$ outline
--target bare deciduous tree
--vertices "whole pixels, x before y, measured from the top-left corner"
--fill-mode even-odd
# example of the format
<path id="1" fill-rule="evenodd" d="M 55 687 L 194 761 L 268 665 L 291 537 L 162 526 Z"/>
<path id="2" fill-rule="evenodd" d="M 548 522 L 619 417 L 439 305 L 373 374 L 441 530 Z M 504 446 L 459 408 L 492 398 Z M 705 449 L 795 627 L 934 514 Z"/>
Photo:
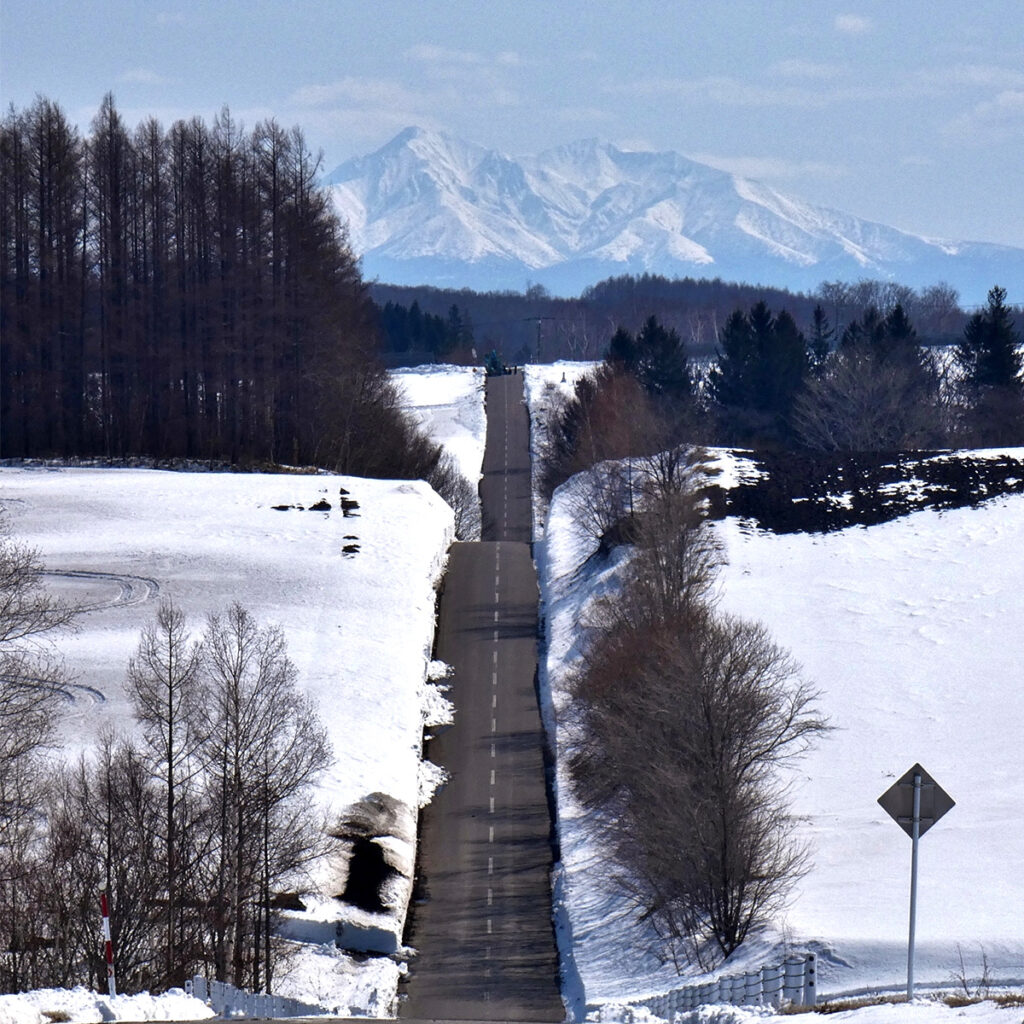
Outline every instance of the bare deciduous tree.
<path id="1" fill-rule="evenodd" d="M 942 443 L 944 436 L 944 411 L 940 403 L 938 378 L 933 368 L 906 361 L 881 359 L 867 344 L 857 344 L 833 353 L 819 377 L 809 380 L 795 401 L 793 418 L 797 437 L 809 449 L 824 451 L 894 451 L 932 447 Z"/>
<path id="2" fill-rule="evenodd" d="M 296 689 L 296 669 L 288 658 L 284 636 L 277 627 L 260 627 L 247 611 L 236 603 L 223 615 L 210 615 L 203 640 L 205 656 L 204 677 L 208 703 L 203 754 L 211 797 L 215 846 L 210 886 L 214 911 L 213 940 L 216 977 L 241 985 L 250 978 L 257 989 L 271 976 L 270 921 L 271 887 L 298 869 L 316 849 L 320 833 L 307 812 L 297 815 L 294 802 L 330 760 L 329 741 L 310 700 Z M 253 947 L 246 946 L 246 935 L 255 935 Z"/>
<path id="3" fill-rule="evenodd" d="M 638 519 L 636 549 L 617 597 L 605 600 L 593 614 L 582 664 L 570 683 L 576 718 L 570 770 L 578 796 L 592 811 L 621 871 L 621 883 L 662 938 L 662 954 L 708 964 L 738 948 L 752 928 L 780 906 L 802 867 L 804 852 L 795 841 L 777 769 L 799 755 L 828 725 L 815 709 L 816 692 L 800 679 L 798 667 L 761 626 L 717 613 L 713 607 L 713 585 L 722 561 L 721 549 L 703 521 L 697 482 L 701 460 L 698 453 L 689 462 L 670 455 L 648 476 L 648 499 Z"/>
<path id="4" fill-rule="evenodd" d="M 164 959 L 165 984 L 183 984 L 187 965 L 181 953 L 185 923 L 181 913 L 183 878 L 189 867 L 188 843 L 194 838 L 191 818 L 197 814 L 193 783 L 200 766 L 196 756 L 203 738 L 198 726 L 200 648 L 191 640 L 183 611 L 169 603 L 163 603 L 158 609 L 155 621 L 143 630 L 136 655 L 129 661 L 125 689 L 145 738 L 145 760 L 151 776 L 162 792 L 161 863 L 165 879 L 165 916 Z"/>
<path id="5" fill-rule="evenodd" d="M 3 978 L 9 989 L 17 990 L 28 980 L 23 969 L 33 961 L 31 948 L 36 939 L 28 913 L 31 902 L 30 886 L 35 870 L 35 851 L 45 823 L 41 815 L 47 779 L 44 757 L 46 750 L 54 745 L 65 693 L 62 688 L 66 680 L 52 647 L 52 634 L 70 623 L 74 610 L 46 594 L 42 584 L 42 565 L 36 551 L 13 540 L 0 522 L 0 917 L 4 921 L 0 934 L 13 954 Z"/>

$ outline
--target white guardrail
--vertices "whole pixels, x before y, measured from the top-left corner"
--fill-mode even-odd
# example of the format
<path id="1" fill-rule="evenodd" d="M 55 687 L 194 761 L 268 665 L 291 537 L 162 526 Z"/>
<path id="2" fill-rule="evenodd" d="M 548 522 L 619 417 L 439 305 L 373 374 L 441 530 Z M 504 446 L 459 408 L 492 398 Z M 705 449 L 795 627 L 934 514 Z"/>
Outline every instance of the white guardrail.
<path id="1" fill-rule="evenodd" d="M 744 974 L 722 977 L 710 982 L 683 986 L 661 995 L 628 1000 L 626 1007 L 644 1007 L 654 1016 L 671 1021 L 676 1013 L 692 1010 L 703 1004 L 724 1003 L 737 1005 L 792 1006 L 816 1006 L 816 955 L 810 954 L 788 956 L 780 965 L 766 966 Z M 588 1015 L 593 1011 L 600 1011 L 600 1005 L 587 1006 Z"/>
<path id="2" fill-rule="evenodd" d="M 321 1006 L 270 993 L 253 993 L 224 982 L 207 981 L 205 977 L 198 975 L 185 983 L 186 992 L 207 1003 L 219 1017 L 276 1018 L 303 1017 L 326 1015 L 330 1012 Z"/>

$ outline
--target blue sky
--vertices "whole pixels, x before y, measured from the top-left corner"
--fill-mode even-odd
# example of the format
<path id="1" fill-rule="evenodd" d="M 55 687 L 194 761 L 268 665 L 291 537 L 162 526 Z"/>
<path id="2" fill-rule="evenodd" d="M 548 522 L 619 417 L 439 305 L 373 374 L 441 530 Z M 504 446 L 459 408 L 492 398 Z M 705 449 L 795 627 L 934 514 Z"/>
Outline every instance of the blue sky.
<path id="1" fill-rule="evenodd" d="M 582 138 L 598 137 L 628 148 L 672 150 L 767 182 L 800 197 L 924 235 L 1024 245 L 1024 0 L 886 0 L 842 3 L 829 0 L 629 0 L 519 0 L 502 6 L 482 0 L 291 0 L 214 0 L 173 3 L 136 0 L 4 0 L 0 6 L 0 99 L 21 108 L 39 93 L 58 102 L 84 129 L 108 90 L 131 125 L 152 113 L 165 123 L 198 114 L 210 119 L 225 103 L 246 127 L 267 116 L 302 126 L 311 149 L 324 151 L 325 169 L 377 148 L 408 124 L 437 128 L 517 156 Z"/>

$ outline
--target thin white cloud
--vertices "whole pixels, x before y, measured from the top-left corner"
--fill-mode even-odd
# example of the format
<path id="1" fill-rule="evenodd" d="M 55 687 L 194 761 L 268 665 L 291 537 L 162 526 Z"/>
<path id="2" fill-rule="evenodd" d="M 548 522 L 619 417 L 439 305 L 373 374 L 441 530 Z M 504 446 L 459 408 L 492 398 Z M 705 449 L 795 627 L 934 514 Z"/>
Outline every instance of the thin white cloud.
<path id="1" fill-rule="evenodd" d="M 301 87 L 291 94 L 287 103 L 303 108 L 323 108 L 339 105 L 392 109 L 423 110 L 431 108 L 440 97 L 434 92 L 421 89 L 412 89 L 392 79 L 374 78 L 362 78 L 349 76 L 330 83 L 314 84 Z"/>
<path id="2" fill-rule="evenodd" d="M 1024 89 L 1009 89 L 1002 91 L 992 98 L 978 103 L 969 111 L 951 120 L 945 127 L 946 134 L 970 141 L 983 142 L 998 142 L 1024 134 Z"/>
<path id="3" fill-rule="evenodd" d="M 935 86 L 944 91 L 954 92 L 965 86 L 999 90 L 1024 88 L 1024 70 L 998 65 L 969 63 L 925 70 L 918 73 L 916 77 L 922 82 Z"/>
<path id="4" fill-rule="evenodd" d="M 606 108 L 593 106 L 571 106 L 557 107 L 545 112 L 545 120 L 570 126 L 589 126 L 595 123 L 607 123 L 613 121 L 613 115 Z"/>
<path id="5" fill-rule="evenodd" d="M 873 30 L 873 22 L 869 17 L 853 14 L 840 14 L 835 17 L 834 24 L 837 31 L 849 35 L 865 35 Z"/>
<path id="6" fill-rule="evenodd" d="M 613 83 L 605 86 L 605 92 L 612 95 L 642 98 L 661 98 L 677 101 L 699 101 L 737 107 L 762 107 L 777 106 L 800 107 L 820 107 L 825 105 L 827 97 L 820 89 L 793 85 L 771 85 L 743 81 L 729 76 L 706 76 L 699 79 L 686 79 L 651 77 L 627 83 Z"/>
<path id="7" fill-rule="evenodd" d="M 169 11 L 165 10 L 156 13 L 156 22 L 158 26 L 165 27 L 173 25 L 182 25 L 186 24 L 186 18 L 183 12 L 177 11 Z"/>
<path id="8" fill-rule="evenodd" d="M 523 67 L 528 63 L 522 55 L 515 51 L 503 51 L 497 55 L 496 63 L 505 67 Z"/>
<path id="9" fill-rule="evenodd" d="M 161 86 L 171 84 L 173 80 L 146 68 L 139 67 L 126 71 L 117 77 L 119 83 L 153 86 Z"/>
<path id="10" fill-rule="evenodd" d="M 510 89 L 496 88 L 490 94 L 492 102 L 499 107 L 510 107 L 519 106 L 521 102 L 521 96 L 515 91 Z"/>
<path id="11" fill-rule="evenodd" d="M 747 156 L 723 156 L 711 153 L 686 153 L 690 159 L 742 177 L 765 181 L 796 180 L 809 178 L 836 180 L 847 176 L 850 172 L 842 165 L 825 161 L 804 161 L 773 157 Z"/>
<path id="12" fill-rule="evenodd" d="M 456 64 L 476 66 L 486 63 L 485 58 L 480 54 L 470 51 L 461 50 L 430 44 L 418 44 L 405 51 L 406 56 L 423 63 L 432 64 Z"/>
<path id="13" fill-rule="evenodd" d="M 841 69 L 836 65 L 800 59 L 788 59 L 776 63 L 772 68 L 772 72 L 787 78 L 813 80 L 830 80 L 839 76 Z"/>

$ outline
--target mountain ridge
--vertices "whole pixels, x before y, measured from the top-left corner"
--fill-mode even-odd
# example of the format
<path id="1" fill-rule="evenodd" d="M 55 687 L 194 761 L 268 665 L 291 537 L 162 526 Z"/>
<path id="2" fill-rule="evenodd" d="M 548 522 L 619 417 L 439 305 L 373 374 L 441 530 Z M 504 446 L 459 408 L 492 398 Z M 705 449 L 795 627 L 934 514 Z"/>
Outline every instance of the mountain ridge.
<path id="1" fill-rule="evenodd" d="M 921 287 L 943 281 L 958 289 L 965 301 L 981 301 L 991 285 L 1024 279 L 1024 249 L 981 242 L 962 242 L 929 238 L 807 202 L 762 183 L 705 165 L 672 151 L 648 152 L 625 150 L 597 139 L 580 140 L 518 159 L 442 132 L 409 126 L 375 152 L 344 162 L 324 178 L 366 276 L 396 284 L 456 285 L 484 290 L 521 289 L 529 280 L 566 295 L 616 274 L 649 272 L 670 276 L 711 276 L 807 291 L 825 280 L 873 277 Z"/>

